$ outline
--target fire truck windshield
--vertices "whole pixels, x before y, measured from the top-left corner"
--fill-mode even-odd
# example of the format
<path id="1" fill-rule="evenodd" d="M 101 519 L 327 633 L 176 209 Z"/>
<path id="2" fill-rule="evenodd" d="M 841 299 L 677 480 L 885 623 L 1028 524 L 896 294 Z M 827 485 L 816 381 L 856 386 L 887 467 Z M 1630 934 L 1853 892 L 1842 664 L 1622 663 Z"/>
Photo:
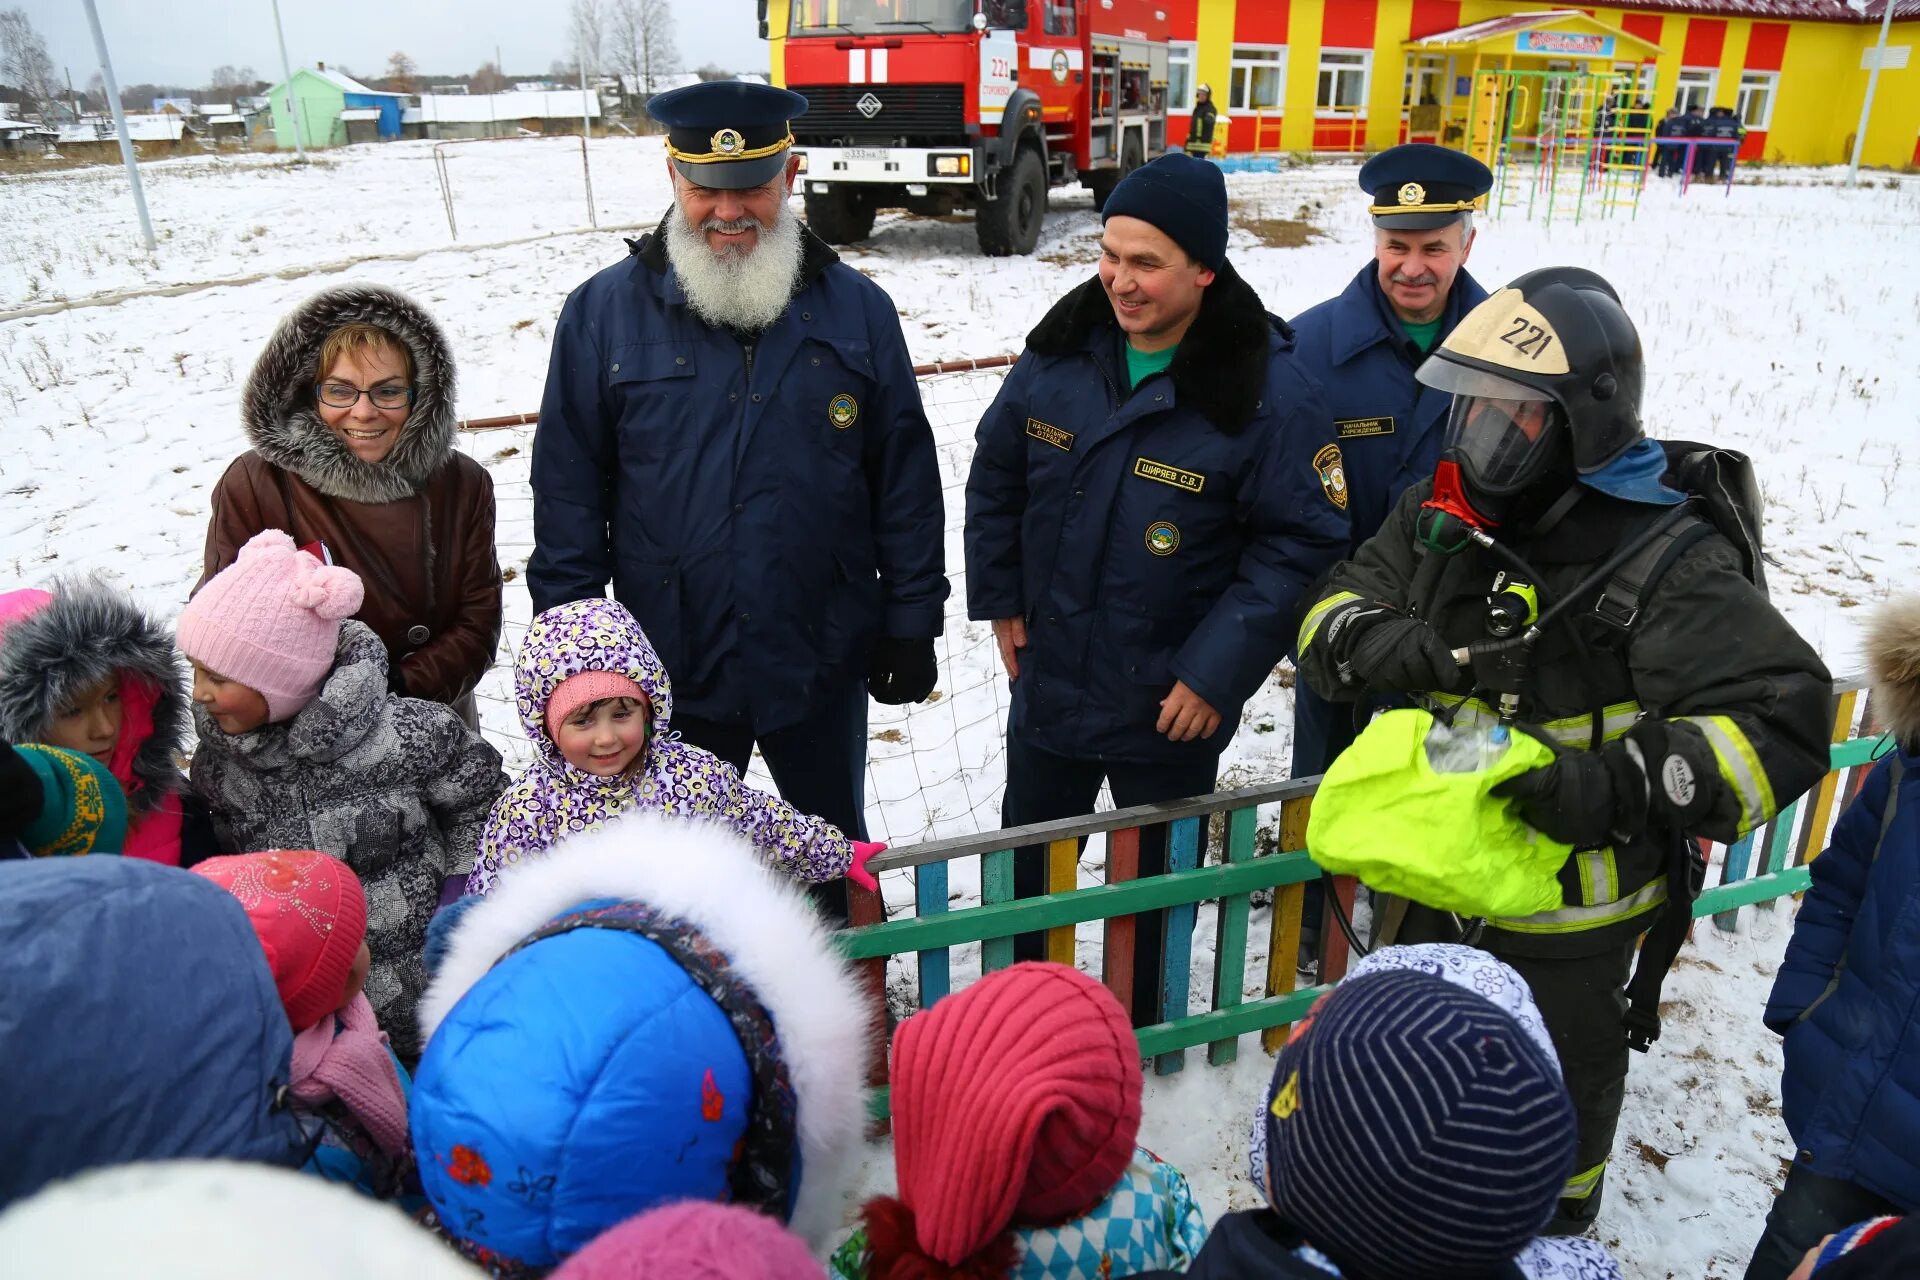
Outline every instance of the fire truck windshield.
<path id="1" fill-rule="evenodd" d="M 795 0 L 791 7 L 790 36 L 850 34 L 899 34 L 906 32 L 960 33 L 969 30 L 974 10 L 974 0 Z"/>

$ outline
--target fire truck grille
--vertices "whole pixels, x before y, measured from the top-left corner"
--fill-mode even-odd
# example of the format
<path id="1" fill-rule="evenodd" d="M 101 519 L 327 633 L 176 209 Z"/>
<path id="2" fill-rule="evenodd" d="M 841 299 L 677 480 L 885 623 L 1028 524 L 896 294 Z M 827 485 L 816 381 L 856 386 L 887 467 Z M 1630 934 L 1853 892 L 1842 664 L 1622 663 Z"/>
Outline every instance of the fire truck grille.
<path id="1" fill-rule="evenodd" d="M 950 84 L 836 84 L 813 86 L 790 86 L 809 100 L 809 111 L 792 125 L 797 141 L 827 143 L 836 140 L 881 139 L 964 134 L 963 86 Z"/>

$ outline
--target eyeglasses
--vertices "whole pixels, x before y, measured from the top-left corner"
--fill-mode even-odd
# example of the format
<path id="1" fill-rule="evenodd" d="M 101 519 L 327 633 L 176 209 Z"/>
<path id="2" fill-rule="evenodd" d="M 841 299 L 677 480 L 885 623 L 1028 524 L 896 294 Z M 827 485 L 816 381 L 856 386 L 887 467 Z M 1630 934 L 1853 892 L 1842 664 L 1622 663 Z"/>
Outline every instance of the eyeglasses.
<path id="1" fill-rule="evenodd" d="M 316 397 L 322 403 L 334 408 L 353 408 L 362 396 L 366 396 L 377 409 L 391 410 L 410 406 L 415 396 L 415 388 L 411 385 L 385 384 L 365 390 L 344 382 L 326 381 L 316 387 Z"/>

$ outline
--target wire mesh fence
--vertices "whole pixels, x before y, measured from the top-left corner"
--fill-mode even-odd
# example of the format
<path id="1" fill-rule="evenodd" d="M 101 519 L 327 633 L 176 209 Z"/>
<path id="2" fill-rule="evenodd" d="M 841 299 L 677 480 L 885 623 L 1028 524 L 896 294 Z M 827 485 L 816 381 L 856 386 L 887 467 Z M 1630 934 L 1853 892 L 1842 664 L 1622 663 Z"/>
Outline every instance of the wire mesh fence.
<path id="1" fill-rule="evenodd" d="M 1004 776 L 1004 726 L 1008 695 L 989 624 L 965 620 L 964 491 L 976 425 L 999 389 L 1005 369 L 934 373 L 919 379 L 924 407 L 933 429 L 943 493 L 945 550 L 951 591 L 938 649 L 940 677 L 934 696 L 926 703 L 898 708 L 869 703 L 867 809 L 870 836 L 897 845 L 998 827 Z M 532 425 L 465 433 L 461 443 L 493 475 L 497 506 L 497 546 L 506 581 L 504 626 L 497 660 L 477 691 L 483 733 L 502 753 L 512 771 L 528 765 L 535 754 L 513 701 L 512 663 L 532 616 L 524 571 L 533 546 L 532 497 L 529 483 Z M 773 791 L 772 780 L 756 757 L 748 771 L 751 784 Z"/>

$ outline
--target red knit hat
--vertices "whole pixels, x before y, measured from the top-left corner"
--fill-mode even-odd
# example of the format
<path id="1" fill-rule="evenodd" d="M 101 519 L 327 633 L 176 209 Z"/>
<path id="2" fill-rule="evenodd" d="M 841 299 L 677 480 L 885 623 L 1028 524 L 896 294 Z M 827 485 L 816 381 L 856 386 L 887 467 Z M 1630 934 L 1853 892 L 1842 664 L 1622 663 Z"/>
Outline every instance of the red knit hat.
<path id="1" fill-rule="evenodd" d="M 549 738 L 557 742 L 557 729 L 575 709 L 591 703 L 614 698 L 628 698 L 650 709 L 650 700 L 642 686 L 624 674 L 608 671 L 584 671 L 567 678 L 558 685 L 549 699 L 545 711 L 545 724 Z"/>
<path id="2" fill-rule="evenodd" d="M 891 1100 L 899 1197 L 871 1201 L 866 1210 L 873 1256 L 870 1280 L 886 1280 L 890 1275 L 1003 1274 L 1013 1260 L 1006 1232 L 1014 1225 L 1058 1223 L 1088 1212 L 1113 1190 L 1132 1158 L 1141 1115 L 1143 1085 L 1138 1046 L 1125 1010 L 1105 987 L 1069 966 L 1024 962 L 991 974 L 899 1026 L 893 1047 Z"/>
<path id="3" fill-rule="evenodd" d="M 365 935 L 367 914 L 363 888 L 355 873 L 341 860 L 315 851 L 273 851 L 209 858 L 191 869 L 221 886 L 240 901 L 264 949 L 278 991 L 294 1031 L 302 1032 L 342 1006 L 346 985 Z"/>

